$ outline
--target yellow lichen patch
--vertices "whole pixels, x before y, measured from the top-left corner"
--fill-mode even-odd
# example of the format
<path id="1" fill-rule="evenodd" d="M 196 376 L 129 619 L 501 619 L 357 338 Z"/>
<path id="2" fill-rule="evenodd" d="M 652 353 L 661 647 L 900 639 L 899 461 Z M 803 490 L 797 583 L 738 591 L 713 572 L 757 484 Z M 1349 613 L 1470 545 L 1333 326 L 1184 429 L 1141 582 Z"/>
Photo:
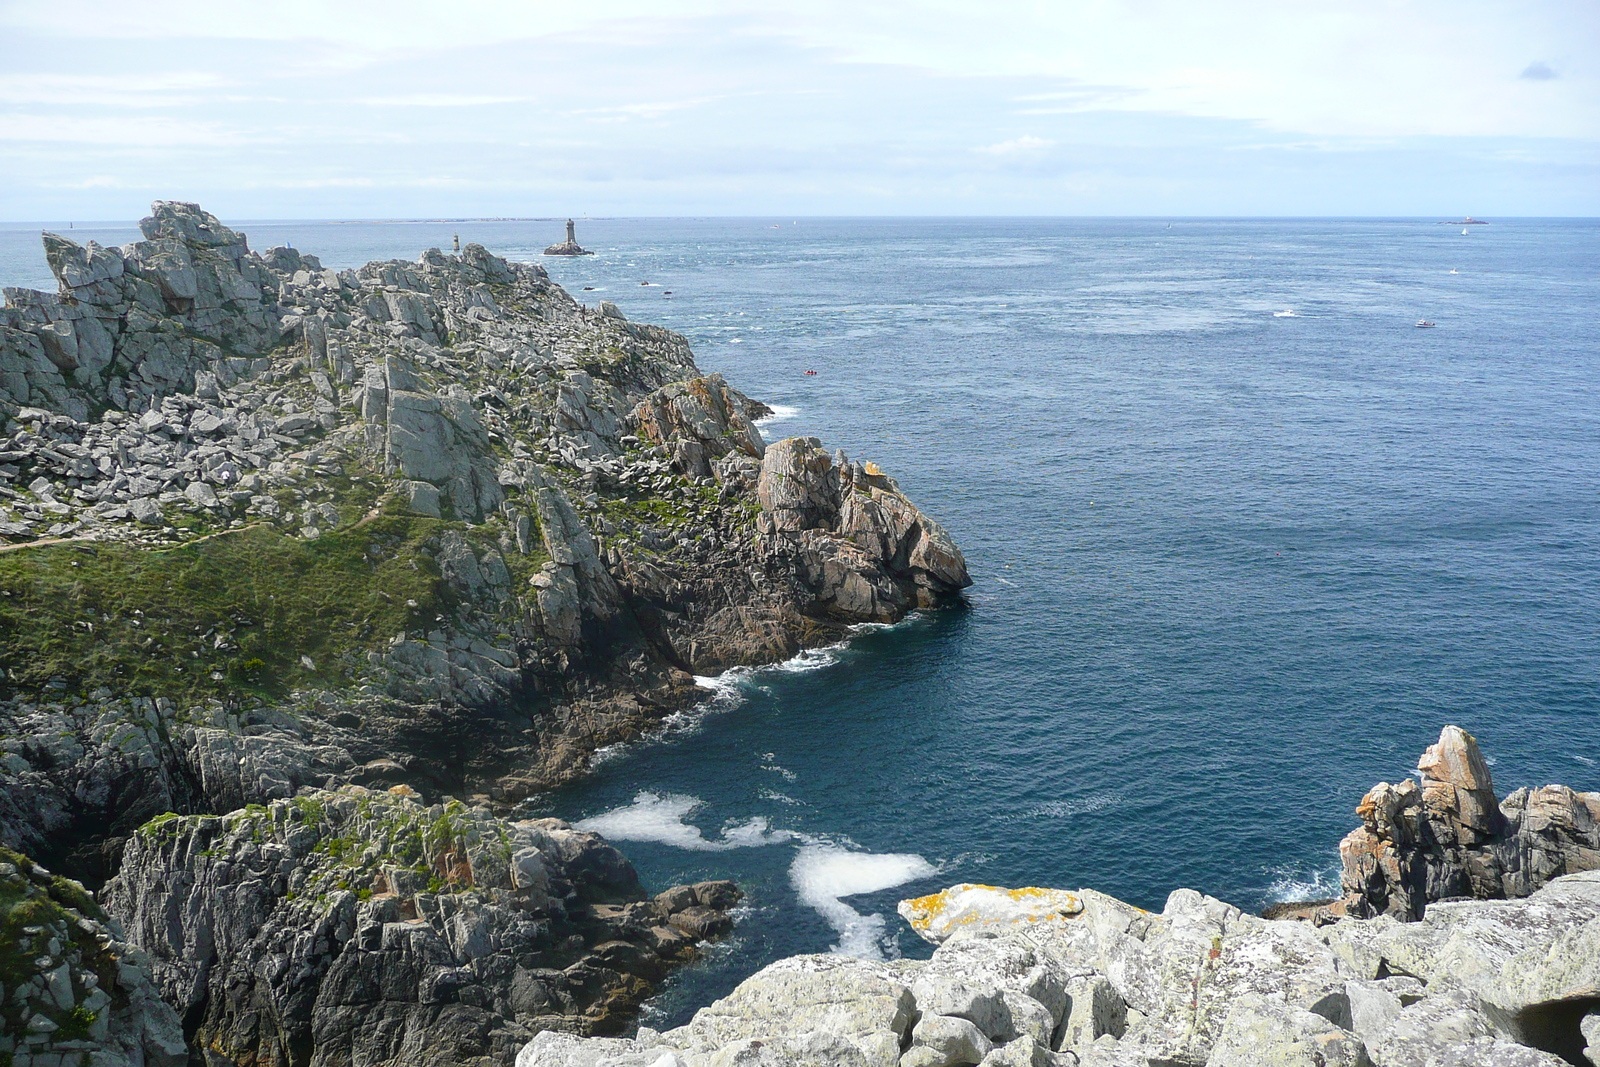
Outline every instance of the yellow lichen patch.
<path id="1" fill-rule="evenodd" d="M 874 477 L 883 476 L 884 472 L 875 462 L 867 461 L 863 465 L 863 470 L 866 475 Z"/>
<path id="2" fill-rule="evenodd" d="M 951 887 L 938 893 L 901 902 L 898 910 L 915 931 L 929 940 L 942 940 L 956 929 L 973 925 L 1012 925 L 1024 922 L 1032 924 L 1044 921 L 1061 921 L 1081 913 L 1083 905 L 1079 897 L 1066 891 L 1039 887 L 1005 888 L 988 885 L 967 883 Z"/>

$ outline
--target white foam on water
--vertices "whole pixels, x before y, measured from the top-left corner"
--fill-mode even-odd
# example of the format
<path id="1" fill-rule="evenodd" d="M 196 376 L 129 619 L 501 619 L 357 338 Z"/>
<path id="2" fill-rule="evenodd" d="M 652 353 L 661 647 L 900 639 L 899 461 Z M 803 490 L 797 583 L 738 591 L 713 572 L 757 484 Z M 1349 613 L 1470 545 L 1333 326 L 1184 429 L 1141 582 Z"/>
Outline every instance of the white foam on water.
<path id="1" fill-rule="evenodd" d="M 1572 758 L 1588 766 L 1595 766 L 1596 762 L 1595 759 L 1574 753 Z"/>
<path id="2" fill-rule="evenodd" d="M 1279 903 L 1334 899 L 1341 895 L 1340 872 L 1337 867 L 1308 872 L 1303 868 L 1279 867 L 1269 869 L 1266 873 L 1272 880 L 1267 887 L 1264 898 L 1270 903 Z"/>
<path id="3" fill-rule="evenodd" d="M 788 796 L 780 792 L 767 789 L 759 789 L 757 793 L 758 797 L 765 800 L 796 806 L 804 804 L 804 802 Z"/>
<path id="4" fill-rule="evenodd" d="M 900 620 L 894 623 L 876 622 L 864 622 L 850 625 L 848 628 L 850 632 L 855 633 L 890 631 L 909 626 L 924 619 L 922 613 L 914 611 L 909 613 Z"/>
<path id="5" fill-rule="evenodd" d="M 846 646 L 845 641 L 836 644 L 814 649 L 803 650 L 791 659 L 760 669 L 784 673 L 804 673 L 822 669 L 837 663 L 839 659 L 839 654 Z"/>
<path id="6" fill-rule="evenodd" d="M 1273 317 L 1281 318 L 1290 317 L 1298 317 L 1297 313 L 1291 309 L 1286 309 L 1273 312 Z"/>
<path id="7" fill-rule="evenodd" d="M 771 408 L 772 414 L 755 420 L 755 425 L 759 427 L 765 426 L 776 422 L 794 418 L 799 414 L 799 408 L 780 404 L 767 405 Z"/>
<path id="8" fill-rule="evenodd" d="M 810 840 L 798 850 L 790 868 L 790 880 L 802 903 L 818 912 L 838 932 L 839 940 L 831 952 L 870 959 L 884 959 L 887 923 L 881 914 L 862 914 L 843 901 L 845 897 L 885 890 L 933 875 L 938 870 L 919 854 L 878 854 L 849 850 L 836 844 Z"/>
<path id="9" fill-rule="evenodd" d="M 699 798 L 680 794 L 661 795 L 641 790 L 632 804 L 574 823 L 575 828 L 600 834 L 611 841 L 640 841 L 657 843 L 692 851 L 723 851 L 737 848 L 770 845 L 794 840 L 794 835 L 786 831 L 772 831 L 766 818 L 756 817 L 724 825 L 719 840 L 707 839 L 699 828 L 686 822 L 687 817 L 704 804 Z"/>

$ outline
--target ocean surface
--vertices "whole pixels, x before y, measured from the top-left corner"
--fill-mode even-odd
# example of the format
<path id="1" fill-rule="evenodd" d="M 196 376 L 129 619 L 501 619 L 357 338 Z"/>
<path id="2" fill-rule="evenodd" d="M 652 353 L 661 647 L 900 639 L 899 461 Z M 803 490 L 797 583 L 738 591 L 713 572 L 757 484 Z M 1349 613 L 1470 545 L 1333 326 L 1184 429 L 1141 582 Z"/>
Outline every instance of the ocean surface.
<path id="1" fill-rule="evenodd" d="M 671 326 L 691 338 L 699 363 L 777 409 L 765 436 L 812 435 L 882 467 L 964 547 L 975 583 L 959 604 L 772 667 L 708 680 L 716 695 L 651 741 L 604 755 L 592 780 L 530 806 L 606 832 L 654 886 L 733 877 L 749 894 L 736 934 L 678 977 L 650 1010 L 653 1025 L 671 1025 L 766 962 L 798 951 L 927 954 L 894 913 L 895 900 L 962 881 L 1098 888 L 1152 909 L 1184 885 L 1247 906 L 1337 894 L 1337 844 L 1370 785 L 1406 776 L 1446 722 L 1480 737 L 1500 791 L 1552 782 L 1600 789 L 1600 221 L 1508 220 L 1469 229 L 1426 220 L 783 219 L 585 220 L 577 234 L 595 257 L 543 260 L 553 276 L 584 302 L 614 299 L 630 318 Z M 256 249 L 288 242 L 338 268 L 473 239 L 510 258 L 536 260 L 562 224 L 551 222 L 242 224 Z M 0 283 L 50 286 L 34 229 L 0 229 Z M 128 226 L 73 229 L 72 236 L 121 243 L 135 234 Z"/>

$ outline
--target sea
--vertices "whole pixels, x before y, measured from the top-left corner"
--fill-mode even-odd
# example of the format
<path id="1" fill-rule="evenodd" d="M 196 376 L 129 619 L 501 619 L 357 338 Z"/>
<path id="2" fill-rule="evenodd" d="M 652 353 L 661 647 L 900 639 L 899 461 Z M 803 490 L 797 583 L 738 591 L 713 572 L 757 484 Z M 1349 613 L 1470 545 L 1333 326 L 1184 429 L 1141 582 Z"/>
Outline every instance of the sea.
<path id="1" fill-rule="evenodd" d="M 674 977 L 645 1013 L 649 1025 L 673 1026 L 769 961 L 799 952 L 924 956 L 930 951 L 895 914 L 896 901 L 961 882 L 1099 889 L 1150 909 L 1183 886 L 1247 907 L 1338 895 L 1337 846 L 1367 788 L 1406 777 L 1446 723 L 1478 736 L 1500 792 L 1554 782 L 1600 790 L 1600 220 L 1497 219 L 1470 227 L 1430 219 L 690 218 L 579 220 L 584 258 L 541 257 L 565 221 L 238 223 L 258 249 L 288 243 L 340 268 L 474 240 L 511 259 L 540 262 L 578 299 L 684 332 L 702 366 L 772 407 L 766 439 L 806 434 L 883 468 L 962 545 L 975 583 L 956 602 L 769 667 L 703 679 L 707 699 L 644 742 L 603 752 L 590 779 L 527 806 L 602 832 L 629 855 L 649 887 L 731 878 L 747 893 L 734 934 Z M 0 283 L 53 288 L 32 226 L 0 228 Z M 55 224 L 79 240 L 131 241 L 132 225 Z"/>

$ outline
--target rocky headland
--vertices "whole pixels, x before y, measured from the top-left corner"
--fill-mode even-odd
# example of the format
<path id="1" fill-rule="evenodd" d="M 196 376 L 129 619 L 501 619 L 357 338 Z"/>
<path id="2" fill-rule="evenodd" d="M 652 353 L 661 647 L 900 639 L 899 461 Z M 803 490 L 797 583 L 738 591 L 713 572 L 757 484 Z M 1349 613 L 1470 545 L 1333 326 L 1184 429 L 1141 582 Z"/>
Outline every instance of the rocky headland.
<path id="1" fill-rule="evenodd" d="M 706 695 L 693 676 L 769 662 L 939 602 L 970 583 L 959 548 L 880 471 L 804 437 L 766 444 L 755 422 L 769 410 L 697 367 L 682 335 L 629 321 L 613 303 L 583 308 L 536 266 L 507 262 L 479 246 L 336 271 L 289 247 L 252 252 L 243 236 L 191 203 L 156 202 L 139 241 L 116 250 L 44 235 L 58 293 L 6 289 L 0 320 L 0 844 L 9 847 L 0 919 L 60 948 L 16 950 L 0 978 L 9 1067 L 174 1062 L 172 1020 L 195 1061 L 209 1064 L 500 1063 L 539 1029 L 614 1032 L 666 971 L 726 929 L 739 891 L 723 882 L 672 888 L 650 898 L 620 853 L 556 820 L 514 820 L 516 802 L 581 775 L 598 747 L 632 739 Z M 144 1005 L 161 1020 L 104 1028 Z M 87 939 L 70 952 L 57 927 Z"/>

